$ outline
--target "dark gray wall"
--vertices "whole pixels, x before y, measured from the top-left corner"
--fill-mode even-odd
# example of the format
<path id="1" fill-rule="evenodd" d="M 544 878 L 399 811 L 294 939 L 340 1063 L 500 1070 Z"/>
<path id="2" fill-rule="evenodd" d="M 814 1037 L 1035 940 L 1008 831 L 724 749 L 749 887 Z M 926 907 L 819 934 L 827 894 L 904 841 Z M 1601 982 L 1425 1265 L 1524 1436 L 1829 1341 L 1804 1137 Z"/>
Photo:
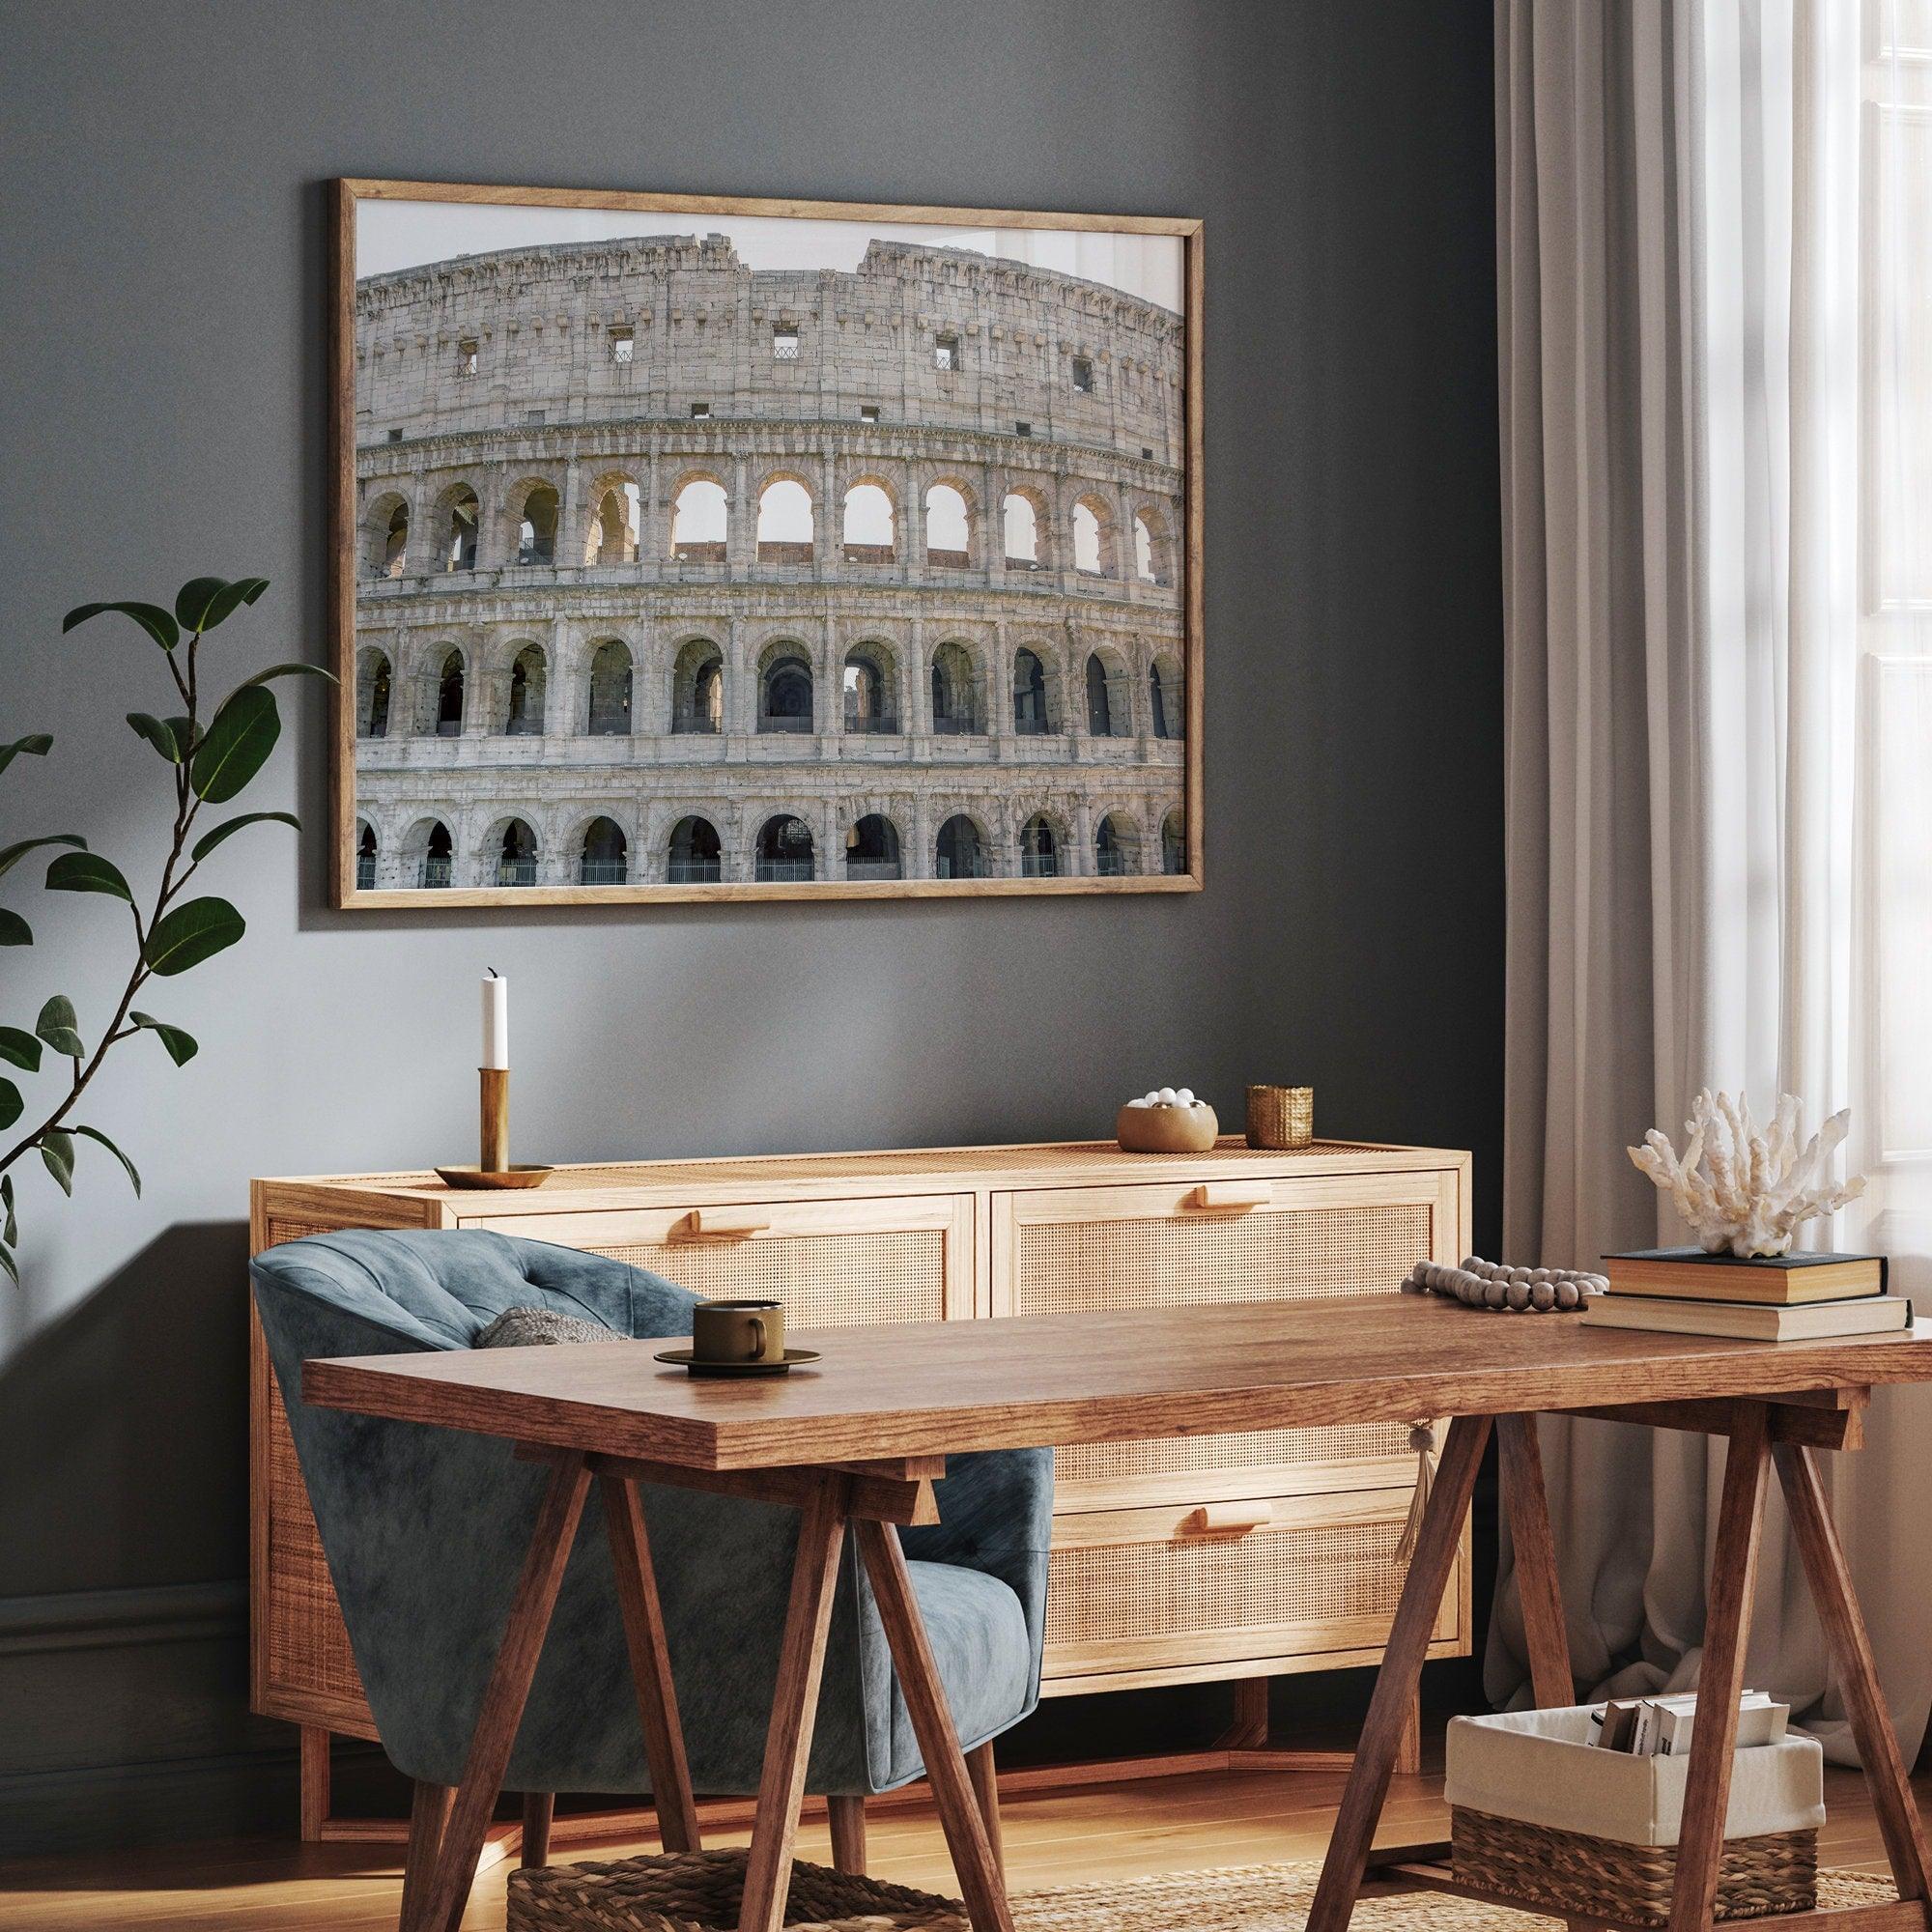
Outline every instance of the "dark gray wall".
<path id="1" fill-rule="evenodd" d="M 1212 4 L 1198 0 L 709 0 L 702 7 L 507 0 L 76 5 L 6 9 L 3 258 L 6 732 L 51 729 L 57 752 L 6 775 L 4 836 L 71 828 L 137 872 L 158 850 L 159 770 L 120 716 L 165 706 L 157 656 L 129 626 L 58 636 L 60 613 L 85 597 L 164 596 L 191 573 L 267 574 L 274 587 L 214 648 L 237 665 L 324 652 L 324 186 L 343 174 L 1202 214 L 1208 220 L 1208 890 L 1202 896 L 348 919 L 324 906 L 324 706 L 311 691 L 257 803 L 299 808 L 310 830 L 236 841 L 214 868 L 251 923 L 245 945 L 152 998 L 205 1044 L 179 1073 L 148 1040 L 122 1047 L 88 1108 L 146 1170 L 143 1200 L 91 1149 L 71 1208 L 38 1170 L 23 1177 L 26 1288 L 0 1300 L 0 1844 L 161 1828 L 190 1792 L 210 1829 L 279 1801 L 287 1734 L 241 1719 L 244 1185 L 250 1175 L 414 1164 L 466 1151 L 472 1128 L 474 980 L 487 963 L 515 978 L 520 1150 L 564 1159 L 1097 1134 L 1123 1092 L 1184 1079 L 1236 1119 L 1245 1078 L 1312 1080 L 1326 1130 L 1471 1146 L 1490 1226 L 1500 1111 L 1499 618 L 1489 6 L 1482 0 Z M 7 1021 L 62 989 L 98 1024 L 125 957 L 126 924 L 106 899 L 39 898 L 31 862 L 6 887 L 36 917 L 40 946 L 5 955 Z"/>

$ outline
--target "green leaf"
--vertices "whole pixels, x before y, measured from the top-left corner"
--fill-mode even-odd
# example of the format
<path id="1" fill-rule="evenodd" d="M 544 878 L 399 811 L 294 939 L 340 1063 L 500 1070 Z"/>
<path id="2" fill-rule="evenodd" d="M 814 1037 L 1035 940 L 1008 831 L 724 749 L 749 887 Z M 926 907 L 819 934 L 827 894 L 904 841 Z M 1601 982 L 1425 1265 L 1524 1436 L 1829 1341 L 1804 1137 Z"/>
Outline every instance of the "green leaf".
<path id="1" fill-rule="evenodd" d="M 0 1075 L 0 1129 L 9 1126 L 20 1117 L 25 1105 L 18 1087 L 10 1079 Z"/>
<path id="2" fill-rule="evenodd" d="M 197 632 L 207 627 L 204 621 L 207 611 L 217 596 L 229 588 L 228 581 L 214 577 L 203 577 L 188 581 L 179 590 L 175 604 L 175 616 L 185 630 Z"/>
<path id="3" fill-rule="evenodd" d="M 252 823 L 271 821 L 283 823 L 298 831 L 300 822 L 293 813 L 277 810 L 264 810 L 240 815 L 224 821 L 203 836 L 192 848 L 192 859 L 198 863 L 222 843 L 229 836 Z"/>
<path id="4" fill-rule="evenodd" d="M 32 944 L 32 931 L 27 922 L 17 914 L 9 909 L 0 908 L 0 946 L 20 946 Z"/>
<path id="5" fill-rule="evenodd" d="M 280 733 L 279 714 L 272 694 L 261 686 L 239 688 L 214 715 L 192 757 L 192 786 L 197 795 L 209 803 L 222 803 L 234 797 L 253 778 L 270 753 Z"/>
<path id="6" fill-rule="evenodd" d="M 224 584 L 209 598 L 195 626 L 201 632 L 211 631 L 242 605 L 252 605 L 268 587 L 269 580 L 262 578 L 244 578 Z"/>
<path id="7" fill-rule="evenodd" d="M 38 1071 L 41 1064 L 42 1048 L 40 1040 L 33 1035 L 13 1026 L 0 1026 L 0 1057 L 30 1071 Z"/>
<path id="8" fill-rule="evenodd" d="M 56 1129 L 51 1129 L 41 1136 L 38 1145 L 45 1166 L 66 1194 L 71 1195 L 75 1151 L 71 1135 Z"/>
<path id="9" fill-rule="evenodd" d="M 0 1213 L 4 1213 L 4 1222 L 0 1224 L 0 1240 L 10 1247 L 17 1245 L 18 1234 L 14 1208 L 14 1193 L 12 1173 L 0 1177 Z"/>
<path id="10" fill-rule="evenodd" d="M 173 726 L 148 714 L 135 712 L 127 714 L 127 723 L 170 763 L 180 763 L 182 755 Z"/>
<path id="11" fill-rule="evenodd" d="M 271 666 L 243 682 L 244 686 L 261 685 L 282 676 L 314 676 L 333 684 L 339 681 L 332 672 L 318 665 L 293 662 Z"/>
<path id="12" fill-rule="evenodd" d="M 184 1030 L 140 1011 L 130 1011 L 129 1017 L 137 1028 L 154 1031 L 176 1065 L 185 1065 L 198 1050 L 198 1042 Z"/>
<path id="13" fill-rule="evenodd" d="M 77 1016 L 71 1001 L 65 996 L 55 995 L 46 1002 L 37 1019 L 36 1034 L 56 1052 L 71 1058 L 82 1058 L 86 1050 L 77 1030 Z"/>
<path id="14" fill-rule="evenodd" d="M 0 849 L 0 876 L 11 870 L 19 860 L 35 849 L 54 845 L 61 845 L 86 849 L 86 839 L 76 835 L 51 835 L 20 841 Z"/>
<path id="15" fill-rule="evenodd" d="M 171 731 L 181 760 L 185 761 L 191 756 L 201 735 L 192 720 L 185 715 L 176 715 L 162 721 L 163 724 Z"/>
<path id="16" fill-rule="evenodd" d="M 102 893 L 132 903 L 132 893 L 120 869 L 104 857 L 89 852 L 69 852 L 55 859 L 49 866 L 45 881 L 47 890 Z"/>
<path id="17" fill-rule="evenodd" d="M 164 977 L 180 974 L 241 940 L 246 925 L 239 912 L 224 899 L 211 896 L 186 901 L 167 914 L 151 929 L 142 955 L 153 974 Z"/>
<path id="18" fill-rule="evenodd" d="M 4 771 L 17 754 L 44 755 L 50 751 L 53 741 L 49 734 L 38 733 L 25 736 L 0 747 L 0 771 Z"/>
<path id="19" fill-rule="evenodd" d="M 0 1246 L 0 1268 L 4 1268 L 15 1286 L 19 1285 L 20 1278 L 17 1264 L 13 1255 L 6 1246 Z"/>
<path id="20" fill-rule="evenodd" d="M 175 618 L 163 608 L 143 602 L 110 601 L 83 605 L 69 611 L 63 621 L 62 634 L 70 633 L 81 623 L 106 611 L 118 611 L 132 617 L 163 649 L 172 650 L 180 640 L 181 632 Z"/>
<path id="21" fill-rule="evenodd" d="M 112 1140 L 103 1133 L 90 1126 L 77 1124 L 71 1129 L 74 1134 L 86 1137 L 106 1148 L 119 1161 L 128 1176 L 135 1195 L 139 1197 L 141 1193 L 141 1181 L 138 1172 L 133 1164 Z"/>

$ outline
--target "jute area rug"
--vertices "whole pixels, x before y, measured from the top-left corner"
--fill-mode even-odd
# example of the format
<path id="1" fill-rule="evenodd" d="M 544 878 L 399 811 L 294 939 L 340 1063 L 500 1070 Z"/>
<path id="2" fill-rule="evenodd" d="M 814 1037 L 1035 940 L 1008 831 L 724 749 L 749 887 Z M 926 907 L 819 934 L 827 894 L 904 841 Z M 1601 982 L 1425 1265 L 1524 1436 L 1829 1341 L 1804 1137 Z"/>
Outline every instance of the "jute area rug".
<path id="1" fill-rule="evenodd" d="M 1286 1862 L 1161 1875 L 1129 1883 L 1073 1887 L 1014 1894 L 1011 1904 L 1017 1932 L 1302 1932 L 1321 1869 L 1315 1862 Z M 1354 1911 L 1351 1932 L 1536 1932 L 1536 1928 L 1561 1927 L 1563 1921 L 1436 1893 L 1419 1891 L 1361 1898 Z M 1819 1873 L 1819 1905 L 1837 1906 L 1890 1900 L 1896 1894 L 1889 1878 L 1829 1870 Z M 1776 1928 L 1776 1918 L 1736 1921 L 1743 1928 Z"/>

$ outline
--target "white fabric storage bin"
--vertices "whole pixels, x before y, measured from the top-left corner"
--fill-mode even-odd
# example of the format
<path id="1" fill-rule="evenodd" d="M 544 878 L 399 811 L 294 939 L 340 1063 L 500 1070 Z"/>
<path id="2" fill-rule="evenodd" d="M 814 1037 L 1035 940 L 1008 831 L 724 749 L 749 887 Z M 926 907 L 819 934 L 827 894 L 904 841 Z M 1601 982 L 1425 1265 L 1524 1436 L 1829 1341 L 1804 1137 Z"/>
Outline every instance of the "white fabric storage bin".
<path id="1" fill-rule="evenodd" d="M 1453 1806 L 1631 1845 L 1672 1848 L 1678 1843 L 1690 1757 L 1637 1757 L 1590 1744 L 1590 1705 L 1453 1719 L 1447 1727 L 1445 1799 Z M 1812 1737 L 1790 1735 L 1778 1743 L 1736 1750 L 1723 1835 L 1730 1839 L 1815 1829 L 1824 1822 L 1822 1747 Z"/>

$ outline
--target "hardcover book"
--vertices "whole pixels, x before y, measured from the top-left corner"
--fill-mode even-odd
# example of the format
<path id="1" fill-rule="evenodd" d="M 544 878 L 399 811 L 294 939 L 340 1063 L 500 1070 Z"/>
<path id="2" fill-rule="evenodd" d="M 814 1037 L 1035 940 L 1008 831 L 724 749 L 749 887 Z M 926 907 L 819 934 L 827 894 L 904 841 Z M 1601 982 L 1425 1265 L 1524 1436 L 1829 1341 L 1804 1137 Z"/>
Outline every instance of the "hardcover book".
<path id="1" fill-rule="evenodd" d="M 1610 1292 L 1760 1304 L 1798 1305 L 1885 1293 L 1888 1274 L 1886 1257 L 1837 1254 L 1788 1254 L 1783 1256 L 1744 1258 L 1689 1247 L 1678 1247 L 1605 1255 Z"/>

